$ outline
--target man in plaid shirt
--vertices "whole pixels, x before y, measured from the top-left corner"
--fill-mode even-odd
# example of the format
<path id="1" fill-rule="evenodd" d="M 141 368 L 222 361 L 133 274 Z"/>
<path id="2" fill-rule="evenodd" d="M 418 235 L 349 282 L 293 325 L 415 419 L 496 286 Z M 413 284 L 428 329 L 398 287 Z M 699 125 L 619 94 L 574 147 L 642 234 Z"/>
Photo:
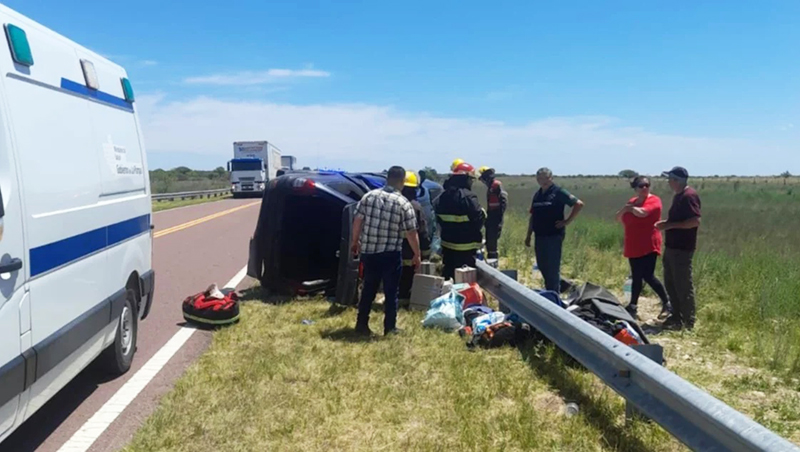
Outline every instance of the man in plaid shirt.
<path id="1" fill-rule="evenodd" d="M 364 271 L 363 288 L 359 304 L 356 331 L 367 336 L 372 334 L 369 328 L 369 316 L 380 282 L 383 282 L 385 301 L 384 335 L 399 333 L 396 324 L 399 285 L 402 267 L 402 248 L 403 238 L 407 239 L 414 253 L 413 262 L 415 266 L 419 265 L 421 257 L 415 212 L 413 206 L 401 193 L 406 173 L 405 168 L 394 166 L 388 170 L 387 184 L 384 188 L 373 190 L 366 194 L 358 204 L 353 225 L 352 248 L 353 255 L 359 255 Z"/>

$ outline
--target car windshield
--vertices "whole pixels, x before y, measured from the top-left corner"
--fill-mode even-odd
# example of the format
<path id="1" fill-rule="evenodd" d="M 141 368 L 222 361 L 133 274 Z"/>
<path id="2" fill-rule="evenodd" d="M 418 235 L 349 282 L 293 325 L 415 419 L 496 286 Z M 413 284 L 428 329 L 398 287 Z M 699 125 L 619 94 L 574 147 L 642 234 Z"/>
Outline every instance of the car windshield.
<path id="1" fill-rule="evenodd" d="M 232 171 L 239 171 L 256 170 L 256 171 L 261 169 L 261 162 L 257 160 L 241 161 L 237 161 L 233 160 L 231 164 Z"/>

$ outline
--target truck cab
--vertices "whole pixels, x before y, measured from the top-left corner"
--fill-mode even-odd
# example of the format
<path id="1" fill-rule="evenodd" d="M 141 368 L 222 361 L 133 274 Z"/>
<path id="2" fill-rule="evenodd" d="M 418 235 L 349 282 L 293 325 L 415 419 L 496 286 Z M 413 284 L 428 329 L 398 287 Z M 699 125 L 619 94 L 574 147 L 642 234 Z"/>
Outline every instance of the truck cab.
<path id="1" fill-rule="evenodd" d="M 267 177 L 263 160 L 256 158 L 240 158 L 231 160 L 228 164 L 228 169 L 230 173 L 231 188 L 231 192 L 234 198 L 250 195 L 259 196 L 263 193 Z"/>

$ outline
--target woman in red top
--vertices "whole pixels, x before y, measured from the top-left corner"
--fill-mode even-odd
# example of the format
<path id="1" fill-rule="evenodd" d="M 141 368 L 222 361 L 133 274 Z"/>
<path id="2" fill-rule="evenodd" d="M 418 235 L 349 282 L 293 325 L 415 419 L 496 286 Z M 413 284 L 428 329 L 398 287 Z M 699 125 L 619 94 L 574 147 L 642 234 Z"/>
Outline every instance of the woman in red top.
<path id="1" fill-rule="evenodd" d="M 639 175 L 631 183 L 631 187 L 636 191 L 636 196 L 630 199 L 626 205 L 617 212 L 617 218 L 624 226 L 624 256 L 629 259 L 632 281 L 632 288 L 631 299 L 626 309 L 635 319 L 637 314 L 637 302 L 643 286 L 643 281 L 648 283 L 660 298 L 662 305 L 661 317 L 666 316 L 672 311 L 665 288 L 661 282 L 655 275 L 655 269 L 658 256 L 661 254 L 662 238 L 660 231 L 654 225 L 661 220 L 662 203 L 659 197 L 650 193 L 650 182 L 648 178 Z"/>

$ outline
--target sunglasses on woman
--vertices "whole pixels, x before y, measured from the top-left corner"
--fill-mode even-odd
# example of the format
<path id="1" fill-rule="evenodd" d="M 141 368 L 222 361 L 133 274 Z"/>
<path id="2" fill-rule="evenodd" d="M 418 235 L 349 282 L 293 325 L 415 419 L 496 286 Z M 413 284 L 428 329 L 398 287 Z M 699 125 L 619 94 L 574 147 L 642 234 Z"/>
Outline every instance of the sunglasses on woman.
<path id="1" fill-rule="evenodd" d="M 649 184 L 640 184 L 635 187 L 641 189 L 648 188 L 651 186 Z"/>

